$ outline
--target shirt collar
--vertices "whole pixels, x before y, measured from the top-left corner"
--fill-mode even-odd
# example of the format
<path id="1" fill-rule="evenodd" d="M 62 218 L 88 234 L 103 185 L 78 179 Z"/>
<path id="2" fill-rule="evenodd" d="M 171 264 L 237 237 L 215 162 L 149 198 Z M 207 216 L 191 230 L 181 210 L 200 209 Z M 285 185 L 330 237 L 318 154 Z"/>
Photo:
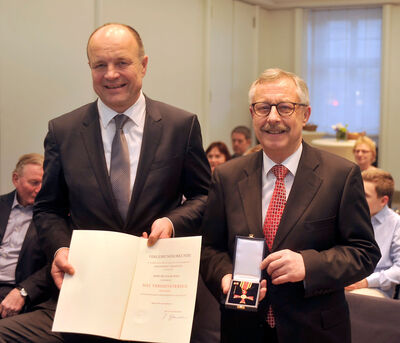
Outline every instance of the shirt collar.
<path id="1" fill-rule="evenodd" d="M 15 191 L 13 203 L 11 209 L 13 209 L 17 207 L 23 209 L 32 209 L 33 207 L 33 205 L 31 205 L 23 206 L 23 205 L 19 203 L 17 196 L 17 191 Z"/>
<path id="2" fill-rule="evenodd" d="M 301 143 L 297 150 L 291 155 L 281 163 L 281 164 L 285 166 L 293 176 L 295 176 L 298 166 L 299 162 L 302 152 L 302 143 Z M 265 153 L 263 150 L 263 163 L 264 173 L 268 173 L 271 169 L 276 163 L 269 158 Z"/>
<path id="3" fill-rule="evenodd" d="M 386 204 L 380 211 L 373 216 L 372 215 L 371 221 L 376 221 L 378 223 L 382 223 L 384 220 L 386 216 L 386 214 L 389 209 L 389 208 Z"/>
<path id="4" fill-rule="evenodd" d="M 130 107 L 126 111 L 122 112 L 131 119 L 136 126 L 143 128 L 144 124 L 146 104 L 145 98 L 141 90 L 138 100 Z M 101 125 L 106 129 L 109 124 L 114 117 L 120 113 L 113 110 L 103 103 L 99 97 L 97 103 L 100 119 Z"/>

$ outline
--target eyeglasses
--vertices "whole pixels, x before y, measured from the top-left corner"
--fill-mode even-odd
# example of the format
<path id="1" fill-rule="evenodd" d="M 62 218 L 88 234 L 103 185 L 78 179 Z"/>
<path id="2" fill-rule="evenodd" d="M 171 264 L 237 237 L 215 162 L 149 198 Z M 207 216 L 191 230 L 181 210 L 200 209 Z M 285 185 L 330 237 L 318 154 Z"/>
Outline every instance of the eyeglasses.
<path id="1" fill-rule="evenodd" d="M 261 117 L 267 117 L 270 113 L 273 106 L 275 106 L 277 111 L 279 115 L 283 117 L 287 117 L 291 116 L 294 112 L 296 108 L 296 105 L 301 106 L 308 106 L 308 105 L 300 103 L 288 102 L 282 102 L 275 104 L 271 104 L 264 102 L 258 102 L 251 104 L 253 110 L 255 114 Z"/>

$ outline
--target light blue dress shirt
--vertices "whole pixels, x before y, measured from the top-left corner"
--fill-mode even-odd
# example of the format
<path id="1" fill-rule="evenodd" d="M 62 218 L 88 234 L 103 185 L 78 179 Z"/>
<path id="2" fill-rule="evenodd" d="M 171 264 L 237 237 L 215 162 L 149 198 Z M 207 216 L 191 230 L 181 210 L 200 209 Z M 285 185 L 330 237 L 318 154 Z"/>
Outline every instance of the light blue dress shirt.
<path id="1" fill-rule="evenodd" d="M 25 207 L 20 204 L 15 196 L 11 211 L 9 217 L 8 222 L 3 239 L 0 245 L 0 283 L 15 284 L 15 273 L 21 249 L 28 229 L 32 219 L 32 212 L 33 206 L 29 205 Z"/>
<path id="2" fill-rule="evenodd" d="M 400 215 L 397 214 L 386 205 L 383 209 L 371 218 L 376 241 L 380 249 L 382 255 L 373 273 L 367 277 L 368 287 L 373 288 L 377 288 L 387 295 L 388 297 L 392 298 L 394 293 L 395 285 L 400 283 Z"/>

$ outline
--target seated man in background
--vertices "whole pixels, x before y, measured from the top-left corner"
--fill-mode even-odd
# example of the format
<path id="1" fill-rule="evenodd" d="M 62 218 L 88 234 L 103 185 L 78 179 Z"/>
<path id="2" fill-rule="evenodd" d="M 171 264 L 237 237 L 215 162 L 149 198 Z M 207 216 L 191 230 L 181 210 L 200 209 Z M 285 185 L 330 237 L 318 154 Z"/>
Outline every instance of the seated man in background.
<path id="1" fill-rule="evenodd" d="M 234 153 L 233 152 L 232 158 L 235 158 L 243 155 L 251 146 L 251 132 L 249 128 L 245 126 L 238 126 L 233 129 L 231 133 L 232 149 Z"/>
<path id="2" fill-rule="evenodd" d="M 392 298 L 393 296 L 396 284 L 400 284 L 400 216 L 387 206 L 394 192 L 394 181 L 390 173 L 379 169 L 370 169 L 362 172 L 366 197 L 369 206 L 374 233 L 376 242 L 377 242 L 381 252 L 381 258 L 372 274 L 358 282 L 347 287 L 346 290 L 352 290 L 364 288 L 373 288 L 379 291 L 386 297 Z"/>
<path id="3" fill-rule="evenodd" d="M 12 175 L 12 181 L 16 189 L 10 193 L 0 196 L 0 305 L 0 312 L 1 318 L 9 317 L 18 314 L 29 306 L 43 299 L 43 288 L 46 284 L 46 276 L 45 257 L 39 246 L 37 233 L 32 221 L 32 209 L 35 198 L 41 187 L 43 172 L 43 156 L 35 153 L 24 155 L 20 158 Z"/>

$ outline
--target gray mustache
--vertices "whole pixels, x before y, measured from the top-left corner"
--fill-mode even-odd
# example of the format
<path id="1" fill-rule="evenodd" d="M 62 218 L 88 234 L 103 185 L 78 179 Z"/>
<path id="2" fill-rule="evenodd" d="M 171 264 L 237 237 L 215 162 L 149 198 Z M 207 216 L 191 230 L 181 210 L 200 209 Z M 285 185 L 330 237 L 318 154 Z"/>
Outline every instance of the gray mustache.
<path id="1" fill-rule="evenodd" d="M 266 125 L 261 129 L 264 131 L 283 132 L 282 131 L 286 132 L 290 130 L 287 127 L 279 125 L 276 126 Z"/>

